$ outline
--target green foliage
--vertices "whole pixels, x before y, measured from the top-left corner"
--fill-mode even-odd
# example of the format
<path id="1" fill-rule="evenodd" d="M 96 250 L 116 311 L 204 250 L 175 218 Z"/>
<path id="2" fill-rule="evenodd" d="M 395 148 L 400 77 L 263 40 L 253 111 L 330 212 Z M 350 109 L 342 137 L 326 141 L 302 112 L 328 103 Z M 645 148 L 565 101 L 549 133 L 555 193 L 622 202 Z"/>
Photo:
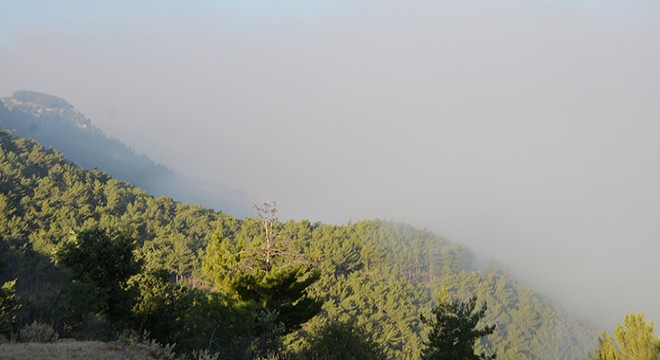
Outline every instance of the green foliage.
<path id="1" fill-rule="evenodd" d="M 222 294 L 205 292 L 195 289 L 189 289 L 184 299 L 185 308 L 178 323 L 180 326 L 170 341 L 175 342 L 180 350 L 187 352 L 194 350 L 205 349 L 209 351 L 217 351 L 232 359 L 244 359 L 248 357 L 248 348 L 252 338 L 251 333 L 255 326 L 254 309 L 236 303 Z"/>
<path id="2" fill-rule="evenodd" d="M 6 282 L 0 288 L 0 334 L 6 333 L 10 330 L 16 319 L 17 312 L 20 307 L 15 292 L 16 279 L 12 281 Z"/>
<path id="3" fill-rule="evenodd" d="M 28 342 L 47 343 L 57 341 L 59 334 L 54 330 L 52 326 L 47 324 L 41 323 L 34 321 L 33 323 L 25 326 L 19 331 L 18 339 L 22 342 Z"/>
<path id="4" fill-rule="evenodd" d="M 156 195 L 167 194 L 183 201 L 229 210 L 233 213 L 242 216 L 246 215 L 250 203 L 245 194 L 217 183 L 208 183 L 187 177 L 155 162 L 143 155 L 136 154 L 134 150 L 114 138 L 109 138 L 88 119 L 65 100 L 53 96 L 30 91 L 18 91 L 10 98 L 0 99 L 0 126 L 19 136 L 35 140 L 47 147 L 51 147 L 61 153 L 69 160 L 87 169 L 99 169 L 108 173 L 114 178 L 129 182 Z"/>
<path id="5" fill-rule="evenodd" d="M 221 228 L 214 236 L 212 242 L 207 249 L 207 255 L 203 265 L 207 276 L 213 279 L 217 287 L 225 291 L 230 295 L 243 302 L 254 302 L 261 310 L 269 314 L 278 314 L 278 321 L 282 322 L 287 333 L 295 330 L 320 311 L 321 303 L 307 295 L 306 290 L 320 278 L 320 272 L 306 258 L 305 254 L 298 251 L 288 238 L 278 235 L 279 226 L 275 217 L 276 207 L 268 203 L 264 203 L 265 210 L 260 209 L 260 222 L 263 232 L 250 232 L 247 236 L 240 234 L 223 238 L 224 233 Z"/>
<path id="6" fill-rule="evenodd" d="M 133 306 L 134 329 L 141 333 L 148 331 L 154 340 L 165 343 L 179 337 L 180 332 L 183 325 L 181 320 L 182 316 L 190 305 L 186 300 L 187 289 L 181 285 L 173 284 L 168 281 L 169 274 L 162 270 L 139 274 L 131 280 L 139 289 L 139 294 Z"/>
<path id="7" fill-rule="evenodd" d="M 250 347 L 250 353 L 253 358 L 265 358 L 269 359 L 274 358 L 278 359 L 281 357 L 283 344 L 281 338 L 285 333 L 286 326 L 279 320 L 279 314 L 276 310 L 272 311 L 266 310 L 262 310 L 258 312 L 256 320 L 256 336 L 253 340 Z"/>
<path id="8" fill-rule="evenodd" d="M 617 360 L 621 359 L 620 352 L 616 348 L 611 337 L 607 335 L 605 330 L 599 339 L 599 347 L 593 356 L 590 353 L 590 359 L 595 360 Z"/>
<path id="9" fill-rule="evenodd" d="M 156 197 L 96 170 L 85 171 L 64 160 L 60 154 L 0 130 L 0 253 L 6 266 L 1 281 L 16 279 L 15 293 L 22 306 L 15 315 L 18 328 L 37 320 L 51 324 L 63 337 L 108 338 L 120 327 L 103 314 L 107 306 L 106 288 L 51 261 L 52 252 L 71 246 L 70 233 L 89 228 L 113 229 L 105 234 L 113 240 L 134 239 L 136 257 L 144 261 L 143 271 L 125 283 L 114 290 L 128 291 L 129 306 L 120 306 L 131 317 L 124 322 L 138 331 L 142 327 L 161 343 L 176 343 L 179 352 L 203 349 L 234 359 L 250 358 L 249 350 L 258 335 L 257 313 L 277 310 L 279 323 L 288 322 L 287 330 L 303 325 L 280 339 L 288 354 L 303 351 L 305 334 L 330 320 L 350 322 L 363 331 L 363 336 L 393 359 L 420 359 L 425 333 L 419 310 L 433 308 L 433 294 L 444 286 L 452 297 L 465 299 L 475 296 L 489 304 L 483 322 L 498 325 L 492 335 L 474 345 L 477 352 L 498 353 L 498 359 L 586 359 L 588 350 L 596 347 L 597 334 L 543 297 L 526 288 L 498 268 L 476 269 L 469 251 L 427 231 L 382 221 L 365 221 L 339 226 L 301 221 L 273 222 L 274 243 L 270 269 L 265 271 L 263 218 L 239 219 L 199 206 L 178 203 L 167 197 Z M 318 316 L 310 317 L 313 311 L 284 315 L 302 300 L 324 304 Z M 300 294 L 303 288 L 304 298 L 268 294 Z"/>
<path id="10" fill-rule="evenodd" d="M 614 332 L 614 336 L 618 349 L 614 345 L 613 340 L 605 331 L 599 339 L 599 346 L 594 355 L 589 357 L 593 360 L 623 360 L 627 359 L 644 360 L 657 360 L 660 356 L 660 338 L 654 334 L 654 329 L 653 324 L 645 321 L 643 314 L 627 314 L 624 319 L 624 325 L 619 324 Z"/>
<path id="11" fill-rule="evenodd" d="M 428 341 L 425 342 L 426 347 L 422 352 L 422 360 L 490 360 L 496 358 L 496 354 L 488 355 L 484 352 L 475 355 L 474 344 L 483 337 L 490 335 L 494 332 L 496 326 L 494 325 L 477 328 L 484 317 L 487 309 L 486 302 L 479 310 L 475 310 L 477 298 L 472 296 L 467 302 L 451 299 L 445 291 L 440 297 L 438 303 L 432 312 L 434 317 L 428 318 L 422 315 L 422 322 L 426 325 L 431 327 L 428 337 Z"/>
<path id="12" fill-rule="evenodd" d="M 107 316 L 110 321 L 117 323 L 124 323 L 130 321 L 131 311 L 135 297 L 135 289 L 129 285 L 128 279 L 140 271 L 141 263 L 134 258 L 134 241 L 121 233 L 110 236 L 106 230 L 94 227 L 74 235 L 69 241 L 62 243 L 60 247 L 55 254 L 55 258 L 58 262 L 72 269 L 74 282 L 81 283 L 90 283 L 95 286 L 96 298 L 102 303 L 99 311 Z"/>
<path id="13" fill-rule="evenodd" d="M 236 341 L 242 334 L 249 334 L 253 324 L 249 317 L 249 310 L 236 304 L 232 301 L 219 294 L 207 293 L 168 281 L 168 275 L 166 271 L 160 270 L 140 274 L 131 280 L 139 287 L 139 295 L 133 309 L 133 327 L 140 334 L 147 331 L 151 339 L 160 343 L 176 343 L 178 350 L 187 353 L 197 350 L 204 349 L 208 351 L 223 351 L 227 353 L 241 353 L 242 351 Z"/>
<path id="14" fill-rule="evenodd" d="M 225 237 L 226 233 L 222 228 L 215 234 L 208 248 L 204 266 L 206 275 L 213 279 L 219 290 L 243 303 L 252 304 L 258 309 L 255 332 L 254 356 L 259 357 L 279 356 L 281 347 L 279 337 L 298 329 L 321 310 L 322 302 L 309 296 L 306 290 L 320 278 L 320 271 L 310 263 L 304 253 L 297 251 L 296 246 L 285 236 L 281 236 L 278 222 L 275 217 L 276 207 L 266 202 L 263 209 L 258 208 L 260 216 L 259 223 L 250 223 L 257 226 L 245 236 L 241 234 Z M 258 230 L 260 224 L 262 232 Z"/>
<path id="15" fill-rule="evenodd" d="M 384 352 L 380 349 L 378 345 L 370 339 L 369 335 L 362 329 L 353 323 L 334 320 L 335 321 L 329 321 L 312 334 L 305 349 L 301 352 L 300 357 L 304 359 L 323 360 L 377 360 L 386 359 Z"/>
<path id="16" fill-rule="evenodd" d="M 626 314 L 623 326 L 618 326 L 614 333 L 614 336 L 624 358 L 631 358 L 643 360 L 656 360 L 660 354 L 660 339 L 654 333 L 654 328 L 652 324 L 645 321 L 643 314 Z"/>
<path id="17" fill-rule="evenodd" d="M 245 301 L 254 301 L 262 310 L 270 312 L 277 312 L 278 320 L 282 322 L 287 332 L 298 329 L 301 325 L 319 312 L 322 304 L 317 300 L 307 297 L 305 290 L 320 277 L 320 272 L 315 269 L 310 269 L 307 265 L 299 264 L 271 270 L 265 273 L 260 271 L 247 273 L 235 274 L 232 281 L 233 289 L 240 300 Z"/>

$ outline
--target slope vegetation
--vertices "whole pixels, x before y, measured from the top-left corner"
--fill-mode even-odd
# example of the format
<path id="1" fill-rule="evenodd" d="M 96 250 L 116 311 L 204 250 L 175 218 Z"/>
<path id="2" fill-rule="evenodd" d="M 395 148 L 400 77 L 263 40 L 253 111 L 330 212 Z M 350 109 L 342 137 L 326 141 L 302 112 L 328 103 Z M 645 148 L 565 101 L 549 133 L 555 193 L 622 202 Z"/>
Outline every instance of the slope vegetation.
<path id="1" fill-rule="evenodd" d="M 546 298 L 521 285 L 498 268 L 477 270 L 469 251 L 432 233 L 405 225 L 373 220 L 339 226 L 301 221 L 275 224 L 278 236 L 289 240 L 292 245 L 307 254 L 321 271 L 321 277 L 313 286 L 313 294 L 324 302 L 323 311 L 301 329 L 286 339 L 286 346 L 293 355 L 306 346 L 307 338 L 328 318 L 354 322 L 393 359 L 418 359 L 426 333 L 419 316 L 429 312 L 440 288 L 445 287 L 453 296 L 464 298 L 474 294 L 488 303 L 486 322 L 497 325 L 495 334 L 478 346 L 497 351 L 499 359 L 585 359 L 589 350 L 595 347 L 596 333 L 586 325 L 563 311 Z M 65 337 L 72 327 L 64 317 L 52 313 L 66 280 L 51 260 L 51 254 L 70 233 L 91 226 L 120 230 L 137 240 L 139 251 L 148 268 L 165 269 L 177 283 L 211 289 L 210 274 L 201 270 L 207 246 L 223 239 L 250 241 L 260 235 L 260 219 L 241 220 L 203 207 L 176 202 L 168 197 L 157 197 L 97 170 L 84 170 L 65 160 L 61 154 L 44 148 L 33 141 L 14 137 L 5 131 L 0 131 L 0 254 L 4 255 L 5 270 L 0 277 L 0 282 L 16 278 L 19 296 L 25 303 L 17 319 L 19 327 L 34 320 L 50 323 Z M 212 344 L 213 335 L 200 330 L 197 334 L 204 344 Z M 239 336 L 240 327 L 227 327 L 227 336 Z"/>

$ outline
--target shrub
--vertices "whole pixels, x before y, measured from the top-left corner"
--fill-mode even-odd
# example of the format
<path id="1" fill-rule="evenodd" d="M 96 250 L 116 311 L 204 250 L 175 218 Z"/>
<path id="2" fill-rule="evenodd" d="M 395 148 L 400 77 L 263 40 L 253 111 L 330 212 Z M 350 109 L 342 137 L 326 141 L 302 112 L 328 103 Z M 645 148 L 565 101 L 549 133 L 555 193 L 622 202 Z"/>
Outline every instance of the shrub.
<path id="1" fill-rule="evenodd" d="M 356 360 L 384 360 L 386 357 L 383 351 L 376 343 L 371 340 L 371 336 L 352 322 L 343 322 L 336 320 L 331 320 L 316 331 L 311 337 L 307 348 L 302 351 L 301 355 L 304 359 L 327 360 L 345 359 Z"/>
<path id="2" fill-rule="evenodd" d="M 163 345 L 152 339 L 145 338 L 141 343 L 137 344 L 140 347 L 146 348 L 149 352 L 153 358 L 157 358 L 170 359 L 172 360 L 177 359 L 175 348 L 176 344 L 167 344 Z"/>
<path id="3" fill-rule="evenodd" d="M 190 358 L 192 360 L 218 360 L 220 355 L 216 353 L 212 353 L 206 349 L 202 350 L 194 350 Z"/>
<path id="4" fill-rule="evenodd" d="M 19 340 L 22 342 L 32 342 L 43 343 L 54 342 L 59 338 L 59 334 L 54 330 L 52 326 L 47 324 L 41 323 L 34 321 L 33 323 L 25 326 L 20 330 L 19 335 Z"/>

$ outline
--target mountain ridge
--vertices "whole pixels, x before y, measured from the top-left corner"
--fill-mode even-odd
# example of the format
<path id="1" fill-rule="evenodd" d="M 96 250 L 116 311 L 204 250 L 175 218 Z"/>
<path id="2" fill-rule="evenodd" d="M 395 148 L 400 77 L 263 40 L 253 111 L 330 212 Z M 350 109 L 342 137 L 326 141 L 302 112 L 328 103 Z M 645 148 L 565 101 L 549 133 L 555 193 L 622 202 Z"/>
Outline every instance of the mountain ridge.
<path id="1" fill-rule="evenodd" d="M 238 217 L 247 216 L 252 202 L 249 196 L 243 192 L 218 183 L 192 178 L 155 162 L 145 155 L 140 155 L 117 139 L 108 137 L 69 102 L 59 97 L 28 90 L 15 91 L 12 97 L 0 99 L 0 126 L 19 136 L 35 140 L 47 147 L 51 147 L 61 152 L 66 158 L 87 169 L 99 168 L 114 177 L 126 181 L 144 189 L 155 195 L 171 196 L 185 202 L 196 203 L 232 214 Z"/>

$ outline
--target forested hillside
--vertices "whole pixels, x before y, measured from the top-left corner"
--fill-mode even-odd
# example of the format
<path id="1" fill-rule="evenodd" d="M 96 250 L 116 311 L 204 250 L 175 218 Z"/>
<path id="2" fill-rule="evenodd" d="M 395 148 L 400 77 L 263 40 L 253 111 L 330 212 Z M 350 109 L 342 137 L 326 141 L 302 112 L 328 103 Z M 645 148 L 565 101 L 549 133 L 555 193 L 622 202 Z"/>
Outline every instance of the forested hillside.
<path id="1" fill-rule="evenodd" d="M 124 180 L 145 190 L 152 194 L 174 196 L 179 200 L 198 204 L 222 210 L 237 216 L 247 216 L 250 205 L 247 194 L 224 185 L 197 180 L 183 175 L 153 161 L 144 155 L 139 156 L 131 149 L 118 140 L 105 136 L 102 131 L 94 126 L 92 122 L 66 101 L 61 98 L 32 91 L 16 91 L 12 97 L 1 99 L 0 104 L 0 126 L 21 137 L 36 140 L 44 146 L 53 148 L 62 153 L 67 159 L 86 169 L 97 168 L 109 174 L 114 178 Z"/>
<path id="2" fill-rule="evenodd" d="M 241 259 L 227 257 L 231 249 L 263 243 L 263 218 L 240 219 L 198 206 L 179 203 L 168 197 L 154 197 L 140 189 L 95 170 L 84 170 L 67 161 L 57 152 L 45 149 L 33 141 L 13 137 L 7 131 L 0 131 L 0 262 L 0 283 L 16 279 L 17 296 L 20 303 L 13 326 L 18 329 L 35 321 L 50 324 L 64 337 L 114 339 L 122 329 L 149 330 L 150 336 L 163 343 L 176 343 L 181 352 L 204 349 L 219 353 L 221 358 L 248 358 L 265 330 L 258 328 L 266 323 L 257 303 L 242 301 L 244 293 L 235 296 L 225 290 L 226 280 L 219 273 L 233 263 L 238 272 Z M 319 314 L 284 337 L 284 350 L 291 357 L 305 357 L 305 352 L 319 340 L 318 334 L 330 323 L 348 323 L 364 331 L 363 337 L 391 359 L 419 359 L 426 333 L 419 316 L 430 312 L 440 288 L 445 287 L 456 299 L 476 295 L 488 305 L 485 322 L 497 325 L 495 333 L 479 347 L 497 352 L 499 359 L 581 359 L 596 346 L 597 334 L 585 324 L 561 310 L 546 298 L 521 285 L 497 268 L 478 270 L 469 251 L 432 233 L 405 225 L 373 220 L 338 226 L 305 221 L 273 222 L 272 229 L 290 254 L 300 254 L 306 264 L 303 270 L 318 274 L 318 280 L 306 289 L 306 296 L 322 305 Z M 135 301 L 122 313 L 109 311 L 85 297 L 84 286 L 92 286 L 70 264 L 71 248 L 91 234 L 89 229 L 103 229 L 109 234 L 96 236 L 135 245 L 139 270 L 115 292 L 130 294 Z"/>

